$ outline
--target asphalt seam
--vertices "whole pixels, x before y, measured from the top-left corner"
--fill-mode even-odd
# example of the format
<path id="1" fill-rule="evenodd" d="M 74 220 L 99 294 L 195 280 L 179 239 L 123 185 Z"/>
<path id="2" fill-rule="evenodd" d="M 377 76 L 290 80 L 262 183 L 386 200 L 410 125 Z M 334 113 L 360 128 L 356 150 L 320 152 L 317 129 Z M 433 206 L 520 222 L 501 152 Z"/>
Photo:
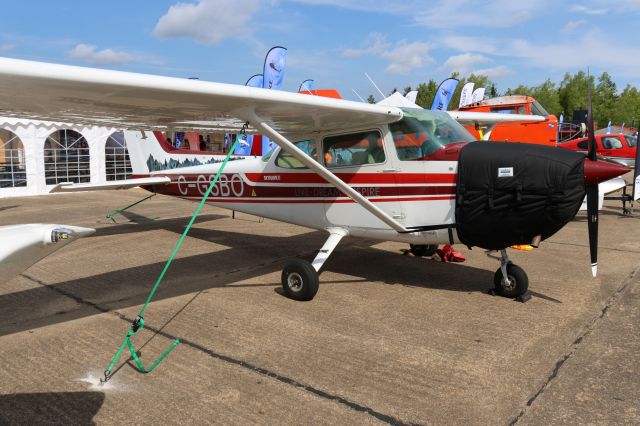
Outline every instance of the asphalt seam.
<path id="1" fill-rule="evenodd" d="M 395 417 L 381 413 L 369 407 L 357 403 L 306 384 L 300 382 L 296 380 L 245 361 L 233 358 L 229 356 L 217 353 L 210 349 L 200 344 L 187 339 L 180 338 L 180 343 L 190 347 L 213 358 L 233 365 L 238 366 L 260 375 L 274 379 L 282 383 L 310 393 L 316 396 L 345 406 L 352 410 L 366 414 L 375 418 L 387 424 L 396 426 L 413 425 L 410 423 L 405 423 Z M 134 319 L 130 318 L 116 310 L 112 311 L 97 304 L 84 299 L 70 292 L 44 282 L 36 278 L 23 273 L 21 276 L 33 282 L 59 294 L 69 298 L 80 304 L 92 307 L 101 313 L 111 314 L 124 321 L 131 323 Z M 166 338 L 173 340 L 179 337 L 172 335 L 145 323 L 146 329 Z"/>
<path id="2" fill-rule="evenodd" d="M 593 331 L 612 306 L 619 301 L 622 294 L 631 284 L 637 282 L 634 279 L 640 271 L 640 266 L 634 270 L 623 280 L 621 285 L 616 290 L 607 300 L 601 310 L 591 319 L 572 343 L 568 352 L 566 353 L 557 360 L 555 366 L 545 381 L 531 397 L 527 400 L 526 404 L 508 423 L 509 426 L 513 426 L 525 415 L 527 411 L 540 396 L 548 389 L 552 382 L 558 375 L 565 362 L 570 359 L 581 346 L 585 340 Z"/>

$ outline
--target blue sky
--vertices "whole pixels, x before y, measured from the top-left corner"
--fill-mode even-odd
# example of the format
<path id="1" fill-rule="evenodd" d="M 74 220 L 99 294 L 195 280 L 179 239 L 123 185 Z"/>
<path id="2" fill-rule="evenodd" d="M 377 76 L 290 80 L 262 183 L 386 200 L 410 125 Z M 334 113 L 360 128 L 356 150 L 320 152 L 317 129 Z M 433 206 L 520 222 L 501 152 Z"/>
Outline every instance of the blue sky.
<path id="1" fill-rule="evenodd" d="M 429 1 L 335 0 L 183 0 L 112 0 L 108 2 L 65 0 L 47 2 L 24 0 L 3 5 L 3 23 L 0 32 L 0 55 L 18 58 L 174 76 L 240 84 L 253 74 L 261 72 L 265 53 L 273 45 L 288 47 L 288 63 L 283 89 L 294 91 L 305 78 L 315 79 L 315 88 L 337 88 L 346 98 L 357 99 L 352 88 L 365 97 L 376 92 L 363 74 L 368 73 L 385 93 L 433 79 L 439 81 L 456 71 L 465 76 L 472 72 L 488 74 L 501 91 L 521 83 L 535 86 L 548 78 L 558 83 L 566 72 L 576 72 L 589 66 L 594 75 L 607 70 L 614 78 L 620 91 L 629 83 L 640 87 L 640 0 L 584 0 L 580 2 L 557 0 L 433 0 Z"/>

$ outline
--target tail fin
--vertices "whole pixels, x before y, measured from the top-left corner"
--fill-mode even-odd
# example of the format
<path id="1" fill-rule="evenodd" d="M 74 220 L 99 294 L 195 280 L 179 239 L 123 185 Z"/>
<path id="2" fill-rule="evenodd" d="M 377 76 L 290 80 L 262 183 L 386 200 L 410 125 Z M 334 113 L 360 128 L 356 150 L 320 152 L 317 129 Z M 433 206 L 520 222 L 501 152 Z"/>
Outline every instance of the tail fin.
<path id="1" fill-rule="evenodd" d="M 215 153 L 190 150 L 176 149 L 168 143 L 161 132 L 153 132 L 125 131 L 124 133 L 131 162 L 133 175 L 136 176 L 143 176 L 158 172 L 179 168 L 219 162 L 223 160 L 226 154 L 222 153 Z"/>

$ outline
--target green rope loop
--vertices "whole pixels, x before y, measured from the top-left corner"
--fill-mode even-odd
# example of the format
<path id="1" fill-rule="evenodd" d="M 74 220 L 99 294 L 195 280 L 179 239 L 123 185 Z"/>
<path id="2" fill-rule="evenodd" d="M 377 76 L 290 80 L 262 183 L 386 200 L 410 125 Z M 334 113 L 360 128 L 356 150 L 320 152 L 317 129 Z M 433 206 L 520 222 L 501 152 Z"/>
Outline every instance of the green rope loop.
<path id="1" fill-rule="evenodd" d="M 139 370 L 143 373 L 151 372 L 179 343 L 179 339 L 176 339 L 168 349 L 147 369 L 142 364 L 130 340 L 132 336 L 144 327 L 144 321 L 142 315 L 147 308 L 149 304 L 181 246 L 188 233 L 207 200 L 213 188 L 216 184 L 238 143 L 244 134 L 249 123 L 246 122 L 229 150 L 219 169 L 192 216 L 155 283 L 137 317 L 104 373 L 104 379 L 100 379 L 100 383 L 103 384 L 109 380 L 112 370 L 124 349 L 127 346 Z"/>

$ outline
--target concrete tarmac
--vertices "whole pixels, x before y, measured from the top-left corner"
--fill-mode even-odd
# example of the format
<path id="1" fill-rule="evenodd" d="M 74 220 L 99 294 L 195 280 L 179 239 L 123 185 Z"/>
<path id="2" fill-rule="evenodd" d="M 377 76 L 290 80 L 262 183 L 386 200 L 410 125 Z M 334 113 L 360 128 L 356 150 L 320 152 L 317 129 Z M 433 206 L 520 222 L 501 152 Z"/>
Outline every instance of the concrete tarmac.
<path id="1" fill-rule="evenodd" d="M 624 217 L 618 204 L 610 203 L 600 215 L 599 276 L 591 278 L 586 221 L 583 213 L 534 252 L 511 252 L 512 260 L 527 270 L 533 297 L 527 304 L 488 295 L 498 263 L 479 250 L 455 246 L 468 260 L 455 265 L 404 254 L 404 244 L 346 238 L 324 266 L 319 293 L 312 302 L 294 302 L 281 294 L 280 270 L 287 259 L 299 256 L 310 260 L 327 237 L 321 232 L 242 214 L 205 206 L 145 315 L 146 328 L 132 339 L 145 365 L 149 365 L 178 337 L 182 342 L 151 374 L 141 374 L 126 355 L 117 362 L 112 380 L 103 388 L 96 383 L 124 337 L 196 206 L 191 202 L 157 196 L 134 208 L 120 224 L 105 223 L 104 214 L 146 196 L 143 190 L 0 199 L 0 224 L 40 222 L 97 227 L 94 236 L 74 242 L 0 287 L 0 424 L 545 424 L 640 424 L 640 216 Z"/>

